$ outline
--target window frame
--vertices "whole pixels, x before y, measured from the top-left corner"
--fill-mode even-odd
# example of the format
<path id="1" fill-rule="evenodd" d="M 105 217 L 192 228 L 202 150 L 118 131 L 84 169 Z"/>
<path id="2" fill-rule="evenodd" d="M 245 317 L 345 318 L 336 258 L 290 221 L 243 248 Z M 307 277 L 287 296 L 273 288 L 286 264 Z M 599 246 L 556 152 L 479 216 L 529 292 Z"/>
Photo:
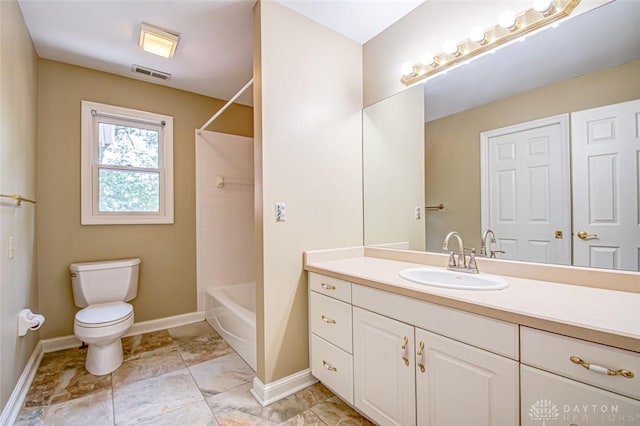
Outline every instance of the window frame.
<path id="1" fill-rule="evenodd" d="M 82 100 L 81 105 L 81 225 L 153 224 L 174 224 L 173 152 L 173 117 L 149 112 Z M 159 212 L 99 212 L 99 173 L 100 169 L 112 170 L 151 171 L 159 173 Z M 99 152 L 98 117 L 105 117 L 101 122 L 141 128 L 155 127 L 159 129 L 158 142 L 158 169 L 150 169 L 141 167 L 109 165 L 99 164 L 98 160 Z"/>

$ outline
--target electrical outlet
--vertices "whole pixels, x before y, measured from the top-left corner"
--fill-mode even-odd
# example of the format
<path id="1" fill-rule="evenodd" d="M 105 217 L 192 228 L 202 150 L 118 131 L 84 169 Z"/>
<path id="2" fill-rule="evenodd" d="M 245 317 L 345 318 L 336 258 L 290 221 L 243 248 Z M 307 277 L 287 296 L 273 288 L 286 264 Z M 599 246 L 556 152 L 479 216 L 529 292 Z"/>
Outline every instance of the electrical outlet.
<path id="1" fill-rule="evenodd" d="M 275 204 L 275 218 L 276 222 L 282 222 L 286 221 L 286 207 L 285 203 L 280 202 Z"/>
<path id="2" fill-rule="evenodd" d="M 415 209 L 415 218 L 416 220 L 420 220 L 421 218 L 421 208 L 418 206 L 416 206 Z"/>

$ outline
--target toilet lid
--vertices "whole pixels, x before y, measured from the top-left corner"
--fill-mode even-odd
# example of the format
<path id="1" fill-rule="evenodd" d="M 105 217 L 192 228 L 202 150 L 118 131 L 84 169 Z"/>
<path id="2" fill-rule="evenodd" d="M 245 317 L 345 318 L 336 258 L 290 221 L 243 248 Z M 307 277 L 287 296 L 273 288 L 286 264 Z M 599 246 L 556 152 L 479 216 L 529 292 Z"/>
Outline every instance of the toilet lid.
<path id="1" fill-rule="evenodd" d="M 121 322 L 127 319 L 133 315 L 133 308 L 131 304 L 123 302 L 114 302 L 110 303 L 92 305 L 81 310 L 75 316 L 76 323 L 82 326 L 89 327 L 102 327 Z"/>

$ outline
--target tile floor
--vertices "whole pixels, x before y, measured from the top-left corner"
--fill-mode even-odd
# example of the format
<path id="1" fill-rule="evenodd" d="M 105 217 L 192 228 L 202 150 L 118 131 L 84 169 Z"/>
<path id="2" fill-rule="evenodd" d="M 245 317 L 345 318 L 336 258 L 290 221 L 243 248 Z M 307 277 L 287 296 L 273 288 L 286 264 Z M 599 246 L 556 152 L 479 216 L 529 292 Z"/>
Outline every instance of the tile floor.
<path id="1" fill-rule="evenodd" d="M 121 367 L 110 374 L 98 377 L 90 375 L 84 368 L 86 349 L 76 348 L 45 354 L 42 360 L 15 425 L 89 425 L 93 426 L 114 425 L 192 426 L 201 425 L 367 425 L 371 424 L 320 384 L 313 385 L 267 407 L 262 407 L 249 393 L 254 375 L 253 371 L 204 320 L 198 323 L 130 337 L 123 338 L 124 361 Z"/>

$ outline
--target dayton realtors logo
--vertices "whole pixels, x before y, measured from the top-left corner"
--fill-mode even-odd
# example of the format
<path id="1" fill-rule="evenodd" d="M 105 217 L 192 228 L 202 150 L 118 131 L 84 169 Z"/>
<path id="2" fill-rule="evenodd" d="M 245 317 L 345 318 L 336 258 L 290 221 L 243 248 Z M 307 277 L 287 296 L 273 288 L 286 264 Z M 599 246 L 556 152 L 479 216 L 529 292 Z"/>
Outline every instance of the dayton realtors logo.
<path id="1" fill-rule="evenodd" d="M 575 405 L 569 404 L 565 404 L 558 406 L 552 401 L 548 399 L 539 399 L 529 406 L 529 417 L 532 422 L 541 422 L 542 426 L 550 426 L 550 422 L 554 422 L 558 420 L 574 422 L 605 424 L 603 423 L 618 424 L 627 423 L 640 424 L 640 412 L 621 412 L 620 407 L 616 404 L 581 404 Z"/>
<path id="2" fill-rule="evenodd" d="M 535 402 L 530 406 L 529 411 L 529 416 L 532 421 L 542 421 L 542 426 L 546 426 L 547 421 L 555 421 L 560 417 L 560 413 L 556 405 L 550 400 L 543 399 Z"/>

